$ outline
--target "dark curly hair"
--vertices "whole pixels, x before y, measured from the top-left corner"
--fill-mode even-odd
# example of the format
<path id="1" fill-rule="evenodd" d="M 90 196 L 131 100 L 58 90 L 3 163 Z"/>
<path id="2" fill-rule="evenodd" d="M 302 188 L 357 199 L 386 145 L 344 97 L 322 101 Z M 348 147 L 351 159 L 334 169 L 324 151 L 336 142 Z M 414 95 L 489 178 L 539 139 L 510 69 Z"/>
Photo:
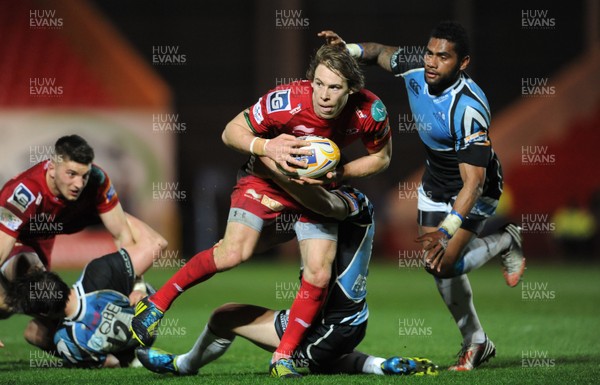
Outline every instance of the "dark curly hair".
<path id="1" fill-rule="evenodd" d="M 454 21 L 444 21 L 440 23 L 431 31 L 430 38 L 444 39 L 454 44 L 454 48 L 458 56 L 459 60 L 461 60 L 470 54 L 468 35 L 464 27 L 460 24 Z"/>
<path id="2" fill-rule="evenodd" d="M 18 277 L 14 281 L 9 281 L 3 278 L 3 283 L 6 287 L 6 304 L 16 312 L 34 316 L 43 316 L 55 318 L 63 315 L 70 291 L 69 286 L 55 273 L 39 269 L 34 270 Z"/>

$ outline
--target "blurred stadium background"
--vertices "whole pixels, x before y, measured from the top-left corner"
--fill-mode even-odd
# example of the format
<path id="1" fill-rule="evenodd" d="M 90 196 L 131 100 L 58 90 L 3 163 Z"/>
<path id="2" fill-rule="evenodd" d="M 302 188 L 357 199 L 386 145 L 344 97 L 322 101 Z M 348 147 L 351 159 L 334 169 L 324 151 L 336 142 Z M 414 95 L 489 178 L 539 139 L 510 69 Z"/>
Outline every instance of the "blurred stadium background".
<path id="1" fill-rule="evenodd" d="M 219 134 L 230 119 L 276 85 L 302 78 L 310 57 L 322 42 L 315 34 L 324 29 L 333 29 L 348 41 L 372 41 L 408 47 L 418 53 L 434 24 L 445 19 L 455 19 L 465 24 L 471 36 L 472 60 L 468 72 L 486 93 L 493 110 L 491 137 L 504 167 L 506 187 L 498 217 L 490 222 L 490 229 L 508 219 L 524 225 L 528 259 L 597 261 L 600 253 L 600 179 L 595 160 L 595 145 L 600 139 L 600 4 L 595 0 L 549 1 L 477 2 L 473 0 L 388 2 L 283 0 L 247 1 L 147 1 L 85 0 L 74 1 L 24 0 L 0 2 L 0 129 L 2 133 L 0 183 L 47 157 L 57 136 L 75 132 L 85 137 L 97 151 L 96 162 L 110 174 L 126 210 L 154 225 L 171 242 L 165 260 L 187 258 L 218 240 L 224 229 L 231 189 L 243 157 L 224 147 Z M 402 262 L 417 257 L 416 232 L 416 192 L 424 156 L 410 113 L 402 81 L 376 68 L 366 68 L 367 87 L 381 97 L 387 107 L 394 132 L 394 154 L 390 170 L 371 179 L 355 183 L 373 199 L 379 217 L 375 258 Z M 105 232 L 92 230 L 73 236 L 59 238 L 53 259 L 54 267 L 79 266 L 113 247 Z M 271 255 L 295 258 L 294 244 L 285 246 Z"/>

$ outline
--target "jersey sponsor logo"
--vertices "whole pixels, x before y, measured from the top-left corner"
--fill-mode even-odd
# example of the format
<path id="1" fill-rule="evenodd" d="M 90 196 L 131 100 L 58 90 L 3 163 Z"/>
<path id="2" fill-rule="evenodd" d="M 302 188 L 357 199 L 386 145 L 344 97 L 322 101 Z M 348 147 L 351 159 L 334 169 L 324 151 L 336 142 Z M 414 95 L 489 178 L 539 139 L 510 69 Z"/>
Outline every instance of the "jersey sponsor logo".
<path id="1" fill-rule="evenodd" d="M 367 117 L 367 116 L 360 108 L 356 107 L 355 111 L 356 111 L 357 116 L 361 119 L 366 119 Z"/>
<path id="2" fill-rule="evenodd" d="M 384 121 L 386 119 L 387 115 L 387 111 L 384 105 L 381 101 L 382 100 L 376 99 L 378 100 L 374 101 L 371 107 L 371 114 L 374 120 L 378 122 Z"/>
<path id="3" fill-rule="evenodd" d="M 299 136 L 304 136 L 313 134 L 315 132 L 315 128 L 310 128 L 303 125 L 299 125 L 294 127 L 293 127 L 292 131 L 294 135 Z"/>
<path id="4" fill-rule="evenodd" d="M 480 131 L 473 134 L 466 137 L 465 137 L 464 141 L 467 146 L 471 144 L 484 145 L 489 145 L 489 141 L 487 139 L 487 135 L 485 131 Z"/>
<path id="5" fill-rule="evenodd" d="M 252 108 L 254 118 L 258 124 L 261 124 L 264 119 L 262 112 L 261 99 L 263 98 L 260 98 L 258 102 L 254 105 L 253 110 Z"/>
<path id="6" fill-rule="evenodd" d="M 4 207 L 0 207 L 0 224 L 4 225 L 7 228 L 13 231 L 17 231 L 22 224 L 22 220 L 9 210 Z"/>
<path id="7" fill-rule="evenodd" d="M 25 212 L 31 203 L 35 200 L 34 195 L 22 182 L 14 190 L 12 195 L 7 202 L 11 204 L 22 212 Z"/>
<path id="8" fill-rule="evenodd" d="M 294 115 L 301 111 L 302 107 L 302 103 L 298 104 L 295 108 L 290 111 L 290 114 L 293 115 Z"/>
<path id="9" fill-rule="evenodd" d="M 98 351 L 110 351 L 111 347 L 119 347 L 127 343 L 130 338 L 129 326 L 134 315 L 123 313 L 121 307 L 112 303 L 108 303 L 102 311 L 101 314 L 101 322 L 88 343 L 89 346 Z"/>
<path id="10" fill-rule="evenodd" d="M 245 197 L 259 201 L 262 199 L 262 194 L 258 193 L 253 189 L 247 189 L 244 194 Z"/>
<path id="11" fill-rule="evenodd" d="M 271 114 L 269 113 L 280 111 L 287 111 L 291 110 L 290 95 L 290 90 L 285 90 L 277 91 L 270 93 L 267 97 L 267 113 Z"/>
<path id="12" fill-rule="evenodd" d="M 420 93 L 421 89 L 421 87 L 416 80 L 411 78 L 409 81 L 409 89 L 418 97 Z"/>
<path id="13" fill-rule="evenodd" d="M 261 204 L 262 204 L 270 209 L 275 212 L 283 211 L 284 207 L 285 206 L 276 200 L 267 196 L 268 195 L 263 195 L 261 200 Z"/>

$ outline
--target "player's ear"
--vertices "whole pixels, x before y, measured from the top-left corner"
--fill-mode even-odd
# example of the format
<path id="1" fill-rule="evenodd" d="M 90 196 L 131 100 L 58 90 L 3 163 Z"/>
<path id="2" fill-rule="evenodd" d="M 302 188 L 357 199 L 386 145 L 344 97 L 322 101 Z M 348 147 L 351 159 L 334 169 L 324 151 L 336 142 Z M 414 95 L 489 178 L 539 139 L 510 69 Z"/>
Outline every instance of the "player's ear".
<path id="1" fill-rule="evenodd" d="M 465 70 L 468 66 L 470 62 L 470 56 L 468 55 L 461 59 L 460 69 L 461 71 Z"/>

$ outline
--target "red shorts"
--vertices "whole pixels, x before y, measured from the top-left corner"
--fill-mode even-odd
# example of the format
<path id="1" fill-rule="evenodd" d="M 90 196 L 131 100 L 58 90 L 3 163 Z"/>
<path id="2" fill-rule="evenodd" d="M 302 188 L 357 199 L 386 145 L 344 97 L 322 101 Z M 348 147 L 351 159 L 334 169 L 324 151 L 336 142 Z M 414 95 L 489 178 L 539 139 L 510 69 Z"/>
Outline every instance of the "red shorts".
<path id="1" fill-rule="evenodd" d="M 297 221 L 312 223 L 330 223 L 335 222 L 335 220 L 318 215 L 302 206 L 298 203 L 288 194 L 275 184 L 269 181 L 250 175 L 239 178 L 231 196 L 231 203 L 230 208 L 237 208 L 251 213 L 262 219 L 266 224 L 283 215 Z"/>

